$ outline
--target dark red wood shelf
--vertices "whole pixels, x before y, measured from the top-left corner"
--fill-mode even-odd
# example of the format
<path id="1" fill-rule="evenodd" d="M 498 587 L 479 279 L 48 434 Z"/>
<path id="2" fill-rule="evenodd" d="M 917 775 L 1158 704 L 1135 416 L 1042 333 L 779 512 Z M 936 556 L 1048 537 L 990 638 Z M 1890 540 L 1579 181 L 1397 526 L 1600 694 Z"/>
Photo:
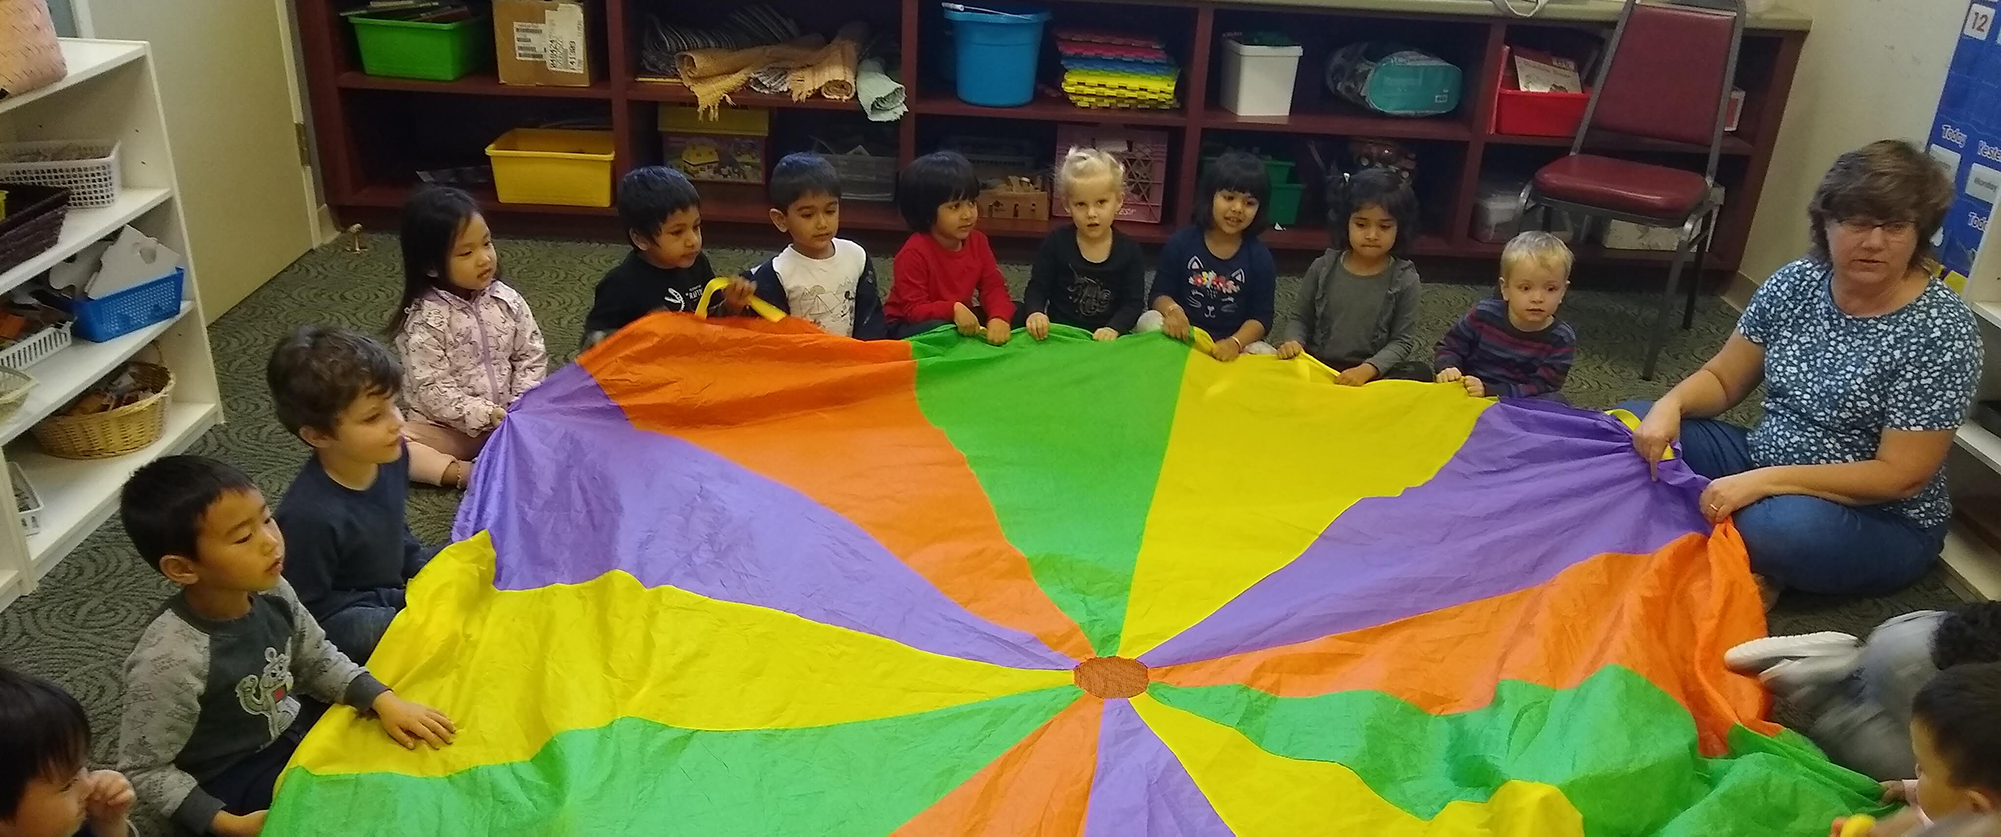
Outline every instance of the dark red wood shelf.
<path id="1" fill-rule="evenodd" d="M 1007 221 L 992 219 L 981 219 L 978 227 L 991 238 L 1030 239 L 1042 239 L 1055 230 L 1071 227 L 1072 221 L 1066 217 L 1057 217 L 1044 221 Z M 1158 244 L 1164 242 L 1176 229 L 1174 224 L 1122 222 L 1115 224 L 1118 230 L 1145 244 Z"/>
<path id="2" fill-rule="evenodd" d="M 373 76 L 357 71 L 345 71 L 335 78 L 336 85 L 343 89 L 396 91 L 463 95 L 538 98 L 610 99 L 613 95 L 607 82 L 601 79 L 589 87 L 526 86 L 502 84 L 492 72 L 477 73 L 452 81 L 437 81 Z"/>
<path id="3" fill-rule="evenodd" d="M 611 207 L 592 207 L 537 204 L 513 204 L 500 202 L 491 186 L 477 186 L 465 189 L 478 200 L 483 212 L 494 214 L 548 214 L 557 215 L 616 216 L 616 210 Z M 381 183 L 369 185 L 353 193 L 343 203 L 354 206 L 376 208 L 401 209 L 418 185 L 405 183 Z"/>
<path id="4" fill-rule="evenodd" d="M 1704 146 L 1595 132 L 1587 139 L 1586 150 L 1646 151 L 1706 155 L 1708 148 Z M 1486 133 L 1482 136 L 1489 144 L 1524 146 L 1542 146 L 1568 148 L 1573 141 L 1572 137 L 1529 136 Z M 1748 142 L 1733 134 L 1725 134 L 1721 144 L 1721 153 L 1726 156 L 1749 156 L 1757 150 Z"/>
<path id="5" fill-rule="evenodd" d="M 1054 122 L 1160 129 L 1172 134 L 1165 187 L 1166 224 L 1121 224 L 1121 228 L 1144 243 L 1160 243 L 1186 218 L 1205 144 L 1251 142 L 1268 149 L 1294 144 L 1274 138 L 1375 137 L 1403 140 L 1422 157 L 1419 190 L 1430 225 L 1414 246 L 1419 257 L 1486 260 L 1497 257 L 1502 245 L 1470 240 L 1473 208 L 1483 177 L 1513 175 L 1568 146 L 1570 138 L 1497 135 L 1491 131 L 1504 46 L 1554 25 L 1609 33 L 1611 22 L 1517 22 L 1468 7 L 1465 13 L 1362 11 L 1256 0 L 1048 0 L 1060 21 L 1127 28 L 1156 34 L 1181 66 L 1181 108 L 1166 111 L 1080 108 L 1046 90 L 1024 107 L 993 108 L 967 104 L 926 70 L 939 58 L 930 0 L 772 0 L 779 10 L 822 34 L 851 19 L 867 20 L 896 43 L 911 110 L 893 129 L 898 160 L 909 161 L 946 133 L 1034 135 Z M 448 83 L 373 77 L 358 71 L 350 26 L 339 16 L 340 0 L 293 0 L 327 201 L 340 221 L 390 219 L 408 196 L 412 169 L 484 165 L 483 146 L 511 126 L 576 119 L 578 101 L 605 101 L 615 150 L 612 178 L 661 158 L 654 103 L 694 103 L 686 86 L 647 80 L 641 52 L 648 16 L 664 7 L 649 0 L 602 0 L 604 20 L 593 25 L 593 56 L 607 71 L 603 80 L 587 88 L 503 86 L 490 70 Z M 1747 92 L 1740 132 L 1724 138 L 1719 176 L 1731 196 L 1719 220 L 1711 266 L 1726 273 L 1738 266 L 1766 174 L 1807 33 L 1752 24 L 1746 31 L 1736 83 Z M 1420 46 L 1433 43 L 1462 67 L 1465 86 L 1457 114 L 1403 119 L 1373 113 L 1324 93 L 1319 73 L 1329 49 L 1377 30 L 1405 33 Z M 1240 117 L 1218 104 L 1221 38 L 1228 30 L 1291 27 L 1307 45 L 1291 115 L 1279 118 Z M 616 228 L 611 208 L 498 204 L 489 189 L 476 191 L 509 233 L 594 234 Z M 860 115 L 857 103 L 740 91 L 729 98 L 735 106 L 777 109 L 796 117 L 773 134 L 769 157 L 799 149 L 798 122 Z M 762 186 L 701 183 L 706 218 L 719 225 L 769 229 Z M 1589 148 L 1653 158 L 1693 159 L 1705 149 L 1692 145 L 1595 134 Z M 891 205 L 849 201 L 842 226 L 856 231 L 899 232 L 905 228 Z M 1305 207 L 1310 226 L 1267 233 L 1272 248 L 1306 254 L 1327 246 L 1313 206 Z M 1667 264 L 1672 254 L 1577 246 L 1579 261 L 1650 268 Z M 1032 223 L 982 222 L 989 235 L 1013 243 L 1046 235 L 1068 224 L 1061 218 Z M 424 99 L 352 91 L 428 94 Z"/>
<path id="6" fill-rule="evenodd" d="M 755 92 L 747 87 L 729 95 L 728 101 L 737 107 L 778 109 L 838 110 L 862 113 L 859 104 L 853 100 L 841 101 L 818 96 L 795 101 L 788 95 L 774 95 Z M 697 103 L 697 96 L 683 84 L 635 80 L 625 89 L 626 97 L 633 100 L 686 104 Z"/>
<path id="7" fill-rule="evenodd" d="M 1202 115 L 1203 127 L 1214 129 L 1314 134 L 1314 135 L 1467 141 L 1474 135 L 1463 115 L 1410 118 L 1384 116 L 1337 106 L 1318 109 L 1301 109 L 1298 105 L 1287 117 L 1242 117 L 1217 106 L 1211 106 Z"/>
<path id="8" fill-rule="evenodd" d="M 1189 120 L 1181 109 L 1159 110 L 1120 108 L 1081 108 L 1061 98 L 1041 97 L 1019 107 L 989 107 L 970 104 L 949 96 L 925 96 L 918 99 L 913 109 L 920 115 L 990 118 L 1039 121 L 1156 126 L 1184 126 Z"/>

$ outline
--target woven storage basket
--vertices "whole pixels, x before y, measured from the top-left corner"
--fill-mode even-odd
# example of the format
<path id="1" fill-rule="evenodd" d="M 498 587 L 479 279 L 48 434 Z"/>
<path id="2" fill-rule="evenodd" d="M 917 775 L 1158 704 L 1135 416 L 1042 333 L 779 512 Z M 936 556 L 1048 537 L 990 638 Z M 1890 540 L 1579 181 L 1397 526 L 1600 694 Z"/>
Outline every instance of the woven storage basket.
<path id="1" fill-rule="evenodd" d="M 166 367 L 134 362 L 135 376 L 146 386 L 159 389 L 156 393 L 135 403 L 104 412 L 81 416 L 51 416 L 34 426 L 32 432 L 44 451 L 53 456 L 70 459 L 99 459 L 124 455 L 146 447 L 159 439 L 164 432 L 168 401 L 174 382 L 172 374 Z"/>
<path id="2" fill-rule="evenodd" d="M 59 242 L 68 207 L 69 193 L 67 189 L 19 184 L 0 183 L 0 189 L 7 192 L 8 214 L 0 220 L 0 273 L 9 270 L 53 247 Z"/>
<path id="3" fill-rule="evenodd" d="M 0 144 L 0 181 L 64 188 L 71 191 L 70 205 L 80 209 L 113 204 L 122 184 L 118 161 L 118 143 L 106 140 L 59 140 Z"/>
<path id="4" fill-rule="evenodd" d="M 0 366 L 0 421 L 6 420 L 23 404 L 28 393 L 38 382 L 29 375 L 8 367 Z"/>
<path id="5" fill-rule="evenodd" d="M 0 0 L 0 101 L 62 80 L 67 74 L 67 69 L 46 0 Z"/>

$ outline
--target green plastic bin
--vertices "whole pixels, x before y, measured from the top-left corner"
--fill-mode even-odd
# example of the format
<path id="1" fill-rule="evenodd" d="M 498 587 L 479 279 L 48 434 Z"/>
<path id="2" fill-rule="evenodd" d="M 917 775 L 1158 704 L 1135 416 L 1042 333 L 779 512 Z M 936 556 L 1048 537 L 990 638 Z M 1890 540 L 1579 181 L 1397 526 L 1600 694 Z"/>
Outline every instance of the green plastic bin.
<path id="1" fill-rule="evenodd" d="M 1277 159 L 1267 156 L 1261 156 L 1269 180 L 1275 186 L 1292 182 L 1295 165 L 1293 161 Z M 1200 170 L 1205 171 L 1218 160 L 1220 156 L 1206 156 L 1201 159 Z"/>
<path id="2" fill-rule="evenodd" d="M 1293 183 L 1289 184 L 1273 184 L 1269 205 L 1267 209 L 1267 217 L 1274 224 L 1290 227 L 1297 223 L 1304 188 L 1303 184 Z"/>
<path id="3" fill-rule="evenodd" d="M 420 22 L 357 16 L 352 19 L 364 72 L 369 75 L 443 81 L 455 80 L 490 65 L 494 40 L 489 17 L 477 17 L 445 23 Z"/>

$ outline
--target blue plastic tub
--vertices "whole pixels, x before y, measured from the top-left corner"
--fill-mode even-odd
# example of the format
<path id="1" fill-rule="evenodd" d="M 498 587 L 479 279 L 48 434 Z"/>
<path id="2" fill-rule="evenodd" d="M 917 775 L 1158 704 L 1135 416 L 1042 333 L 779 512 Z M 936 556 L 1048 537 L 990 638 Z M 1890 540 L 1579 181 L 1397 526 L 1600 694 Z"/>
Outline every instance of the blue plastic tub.
<path id="1" fill-rule="evenodd" d="M 1019 15 L 1002 15 L 973 11 L 944 10 L 943 15 L 951 24 L 956 55 L 957 94 L 963 101 L 976 105 L 998 107 L 1020 106 L 1032 101 L 1044 24 L 1050 18 L 1049 12 L 1008 6 L 997 6 L 997 10 L 1015 12 Z"/>
<path id="2" fill-rule="evenodd" d="M 173 318 L 179 314 L 183 295 L 184 268 L 176 268 L 173 273 L 126 289 L 99 299 L 76 299 L 69 303 L 70 311 L 76 318 L 75 333 L 87 341 L 105 342 L 145 327 Z"/>

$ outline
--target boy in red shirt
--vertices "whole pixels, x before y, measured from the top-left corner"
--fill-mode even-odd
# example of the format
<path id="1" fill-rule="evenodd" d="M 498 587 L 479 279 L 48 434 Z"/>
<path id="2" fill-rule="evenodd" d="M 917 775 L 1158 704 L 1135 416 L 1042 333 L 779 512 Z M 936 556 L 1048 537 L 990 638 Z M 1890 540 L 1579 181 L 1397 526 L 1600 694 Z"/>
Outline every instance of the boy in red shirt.
<path id="1" fill-rule="evenodd" d="M 897 205 L 913 232 L 894 259 L 894 281 L 883 308 L 892 338 L 907 338 L 951 322 L 963 336 L 984 333 L 989 344 L 1004 345 L 1011 335 L 1010 324 L 1015 307 L 985 235 L 976 229 L 979 182 L 969 161 L 955 152 L 937 152 L 917 158 L 897 176 Z"/>

